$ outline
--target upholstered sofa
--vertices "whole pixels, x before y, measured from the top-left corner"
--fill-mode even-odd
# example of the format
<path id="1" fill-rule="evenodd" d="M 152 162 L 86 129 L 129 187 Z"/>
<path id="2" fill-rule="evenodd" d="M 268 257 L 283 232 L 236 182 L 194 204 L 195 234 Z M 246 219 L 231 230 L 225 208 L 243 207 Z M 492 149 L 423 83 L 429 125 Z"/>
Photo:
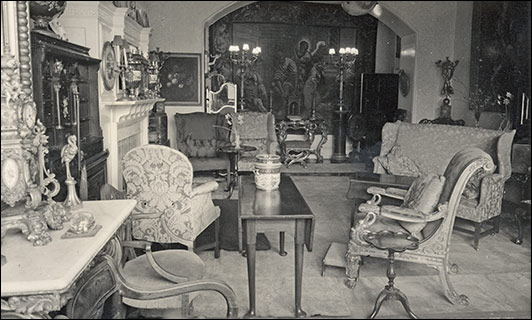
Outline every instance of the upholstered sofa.
<path id="1" fill-rule="evenodd" d="M 176 147 L 189 158 L 194 171 L 226 170 L 229 165 L 228 155 L 218 151 L 220 147 L 230 144 L 230 127 L 225 117 L 225 113 L 212 114 L 199 112 L 184 114 L 177 113 L 174 115 L 176 126 Z M 275 131 L 275 119 L 272 113 L 250 112 L 242 112 L 237 114 L 241 121 L 235 121 L 236 130 L 238 130 L 242 144 L 256 147 L 256 151 L 244 152 L 241 156 L 238 164 L 241 171 L 251 171 L 256 161 L 255 156 L 260 153 L 273 154 L 280 152 Z"/>
<path id="2" fill-rule="evenodd" d="M 515 130 L 509 131 L 501 131 L 470 127 L 435 124 L 415 124 L 398 121 L 393 123 L 386 123 L 382 130 L 382 144 L 379 156 L 373 158 L 375 173 L 411 176 L 418 176 L 424 173 L 443 174 L 451 158 L 459 151 L 468 147 L 477 147 L 487 152 L 493 159 L 498 168 L 494 173 L 488 174 L 478 173 L 471 178 L 462 196 L 457 214 L 457 217 L 474 222 L 474 231 L 455 226 L 455 230 L 464 231 L 475 235 L 473 245 L 478 250 L 478 242 L 481 237 L 491 233 L 498 232 L 498 220 L 494 221 L 493 228 L 482 231 L 484 223 L 500 214 L 505 182 L 511 175 L 511 148 Z"/>

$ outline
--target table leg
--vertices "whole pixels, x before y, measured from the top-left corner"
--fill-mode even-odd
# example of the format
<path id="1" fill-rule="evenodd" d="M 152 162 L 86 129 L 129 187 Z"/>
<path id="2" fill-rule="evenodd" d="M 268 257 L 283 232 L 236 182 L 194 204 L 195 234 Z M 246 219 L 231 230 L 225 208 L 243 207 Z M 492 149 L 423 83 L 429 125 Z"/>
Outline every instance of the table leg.
<path id="1" fill-rule="evenodd" d="M 524 215 L 525 213 L 523 209 L 519 208 L 518 208 L 514 211 L 514 215 L 518 228 L 518 236 L 511 241 L 515 243 L 516 244 L 520 245 L 522 244 L 523 232 L 523 228 L 521 220 L 521 215 L 525 216 Z"/>
<path id="2" fill-rule="evenodd" d="M 229 194 L 228 198 L 231 198 L 234 188 L 235 187 L 237 182 L 238 164 L 238 154 L 234 153 L 230 153 L 232 154 L 229 154 L 229 164 L 227 176 L 227 185 L 225 191 L 230 193 Z"/>
<path id="3" fill-rule="evenodd" d="M 247 318 L 256 316 L 256 308 L 255 301 L 256 303 L 255 288 L 255 274 L 256 252 L 256 228 L 255 221 L 249 220 L 243 220 L 244 229 L 246 234 L 247 254 L 248 285 L 249 295 L 249 310 L 244 317 Z"/>
<path id="4" fill-rule="evenodd" d="M 303 311 L 301 307 L 302 284 L 303 268 L 303 263 L 305 226 L 306 222 L 300 219 L 296 220 L 295 241 L 295 313 L 296 317 L 306 317 L 306 312 Z"/>
<path id="5" fill-rule="evenodd" d="M 286 254 L 288 253 L 284 250 L 285 238 L 285 233 L 284 231 L 279 233 L 280 239 L 280 244 L 279 255 L 284 256 L 288 255 Z"/>

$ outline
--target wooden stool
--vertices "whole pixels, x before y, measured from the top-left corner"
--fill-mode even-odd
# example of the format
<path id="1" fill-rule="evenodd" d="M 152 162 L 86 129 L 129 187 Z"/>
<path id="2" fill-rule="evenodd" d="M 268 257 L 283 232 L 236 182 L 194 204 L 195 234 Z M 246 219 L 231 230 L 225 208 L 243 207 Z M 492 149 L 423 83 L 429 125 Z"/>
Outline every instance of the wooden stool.
<path id="1" fill-rule="evenodd" d="M 306 159 L 310 156 L 311 152 L 311 141 L 295 140 L 284 141 L 284 146 L 286 154 L 286 159 L 285 157 L 284 162 L 288 167 L 294 163 L 300 163 L 306 169 Z"/>

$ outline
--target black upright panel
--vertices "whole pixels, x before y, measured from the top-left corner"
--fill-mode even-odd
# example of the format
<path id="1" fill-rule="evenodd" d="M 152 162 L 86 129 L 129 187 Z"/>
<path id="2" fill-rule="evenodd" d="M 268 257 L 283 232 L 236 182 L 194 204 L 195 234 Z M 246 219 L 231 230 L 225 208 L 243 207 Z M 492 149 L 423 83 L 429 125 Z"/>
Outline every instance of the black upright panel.
<path id="1" fill-rule="evenodd" d="M 361 75 L 361 112 L 366 121 L 366 126 L 367 130 L 366 137 L 364 144 L 367 148 L 373 146 L 381 141 L 381 134 L 383 125 L 387 122 L 393 121 L 398 105 L 398 91 L 399 83 L 397 74 L 371 74 L 365 73 Z"/>

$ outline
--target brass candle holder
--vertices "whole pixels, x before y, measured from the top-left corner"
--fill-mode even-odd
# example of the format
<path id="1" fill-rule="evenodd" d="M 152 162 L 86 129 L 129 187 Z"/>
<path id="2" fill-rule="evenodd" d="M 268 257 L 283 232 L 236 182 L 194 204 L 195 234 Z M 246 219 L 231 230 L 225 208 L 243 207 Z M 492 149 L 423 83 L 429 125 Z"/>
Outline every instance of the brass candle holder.
<path id="1" fill-rule="evenodd" d="M 245 107 L 244 92 L 244 78 L 250 67 L 260 60 L 261 47 L 255 47 L 250 53 L 249 51 L 250 49 L 248 44 L 243 44 L 241 52 L 238 45 L 230 45 L 229 49 L 231 61 L 238 66 L 239 71 L 241 80 L 240 91 L 240 99 L 239 103 L 240 107 L 240 111 L 244 111 Z"/>

